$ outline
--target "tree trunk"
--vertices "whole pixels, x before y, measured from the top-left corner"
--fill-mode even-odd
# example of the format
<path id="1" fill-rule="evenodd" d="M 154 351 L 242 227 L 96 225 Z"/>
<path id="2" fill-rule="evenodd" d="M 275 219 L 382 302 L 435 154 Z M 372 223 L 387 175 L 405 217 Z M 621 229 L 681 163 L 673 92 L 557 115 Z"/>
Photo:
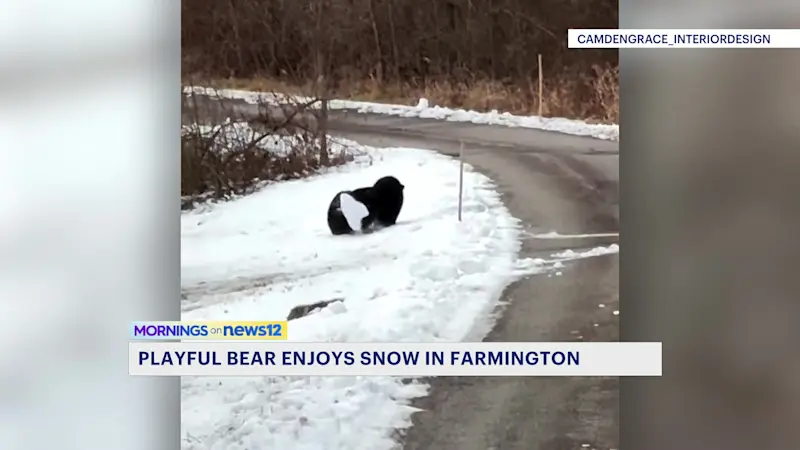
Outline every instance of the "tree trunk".
<path id="1" fill-rule="evenodd" d="M 373 36 L 377 57 L 376 74 L 379 85 L 383 84 L 384 78 L 383 60 L 384 61 L 382 52 L 380 38 L 375 13 L 375 5 L 374 7 L 375 0 L 369 0 L 369 12 L 372 26 Z"/>
<path id="2" fill-rule="evenodd" d="M 327 141 L 328 125 L 328 110 L 327 106 L 328 98 L 325 55 L 323 49 L 324 30 L 323 29 L 323 17 L 325 13 L 325 4 L 326 0 L 317 0 L 317 11 L 315 36 L 316 66 L 316 76 L 317 97 L 321 102 L 321 114 L 318 132 L 320 141 L 320 165 L 325 166 L 329 165 L 329 157 Z"/>

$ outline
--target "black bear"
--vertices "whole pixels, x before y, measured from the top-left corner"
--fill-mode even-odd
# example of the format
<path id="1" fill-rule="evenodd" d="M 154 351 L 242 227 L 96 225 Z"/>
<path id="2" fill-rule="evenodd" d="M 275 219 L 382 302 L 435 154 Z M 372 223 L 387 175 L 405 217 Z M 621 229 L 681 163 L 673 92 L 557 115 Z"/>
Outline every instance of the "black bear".
<path id="1" fill-rule="evenodd" d="M 371 187 L 364 187 L 349 191 L 338 192 L 329 205 L 327 218 L 329 229 L 335 235 L 349 234 L 355 231 L 369 232 L 376 227 L 387 227 L 395 224 L 403 204 L 403 194 L 404 186 L 394 176 L 388 176 L 380 179 Z"/>

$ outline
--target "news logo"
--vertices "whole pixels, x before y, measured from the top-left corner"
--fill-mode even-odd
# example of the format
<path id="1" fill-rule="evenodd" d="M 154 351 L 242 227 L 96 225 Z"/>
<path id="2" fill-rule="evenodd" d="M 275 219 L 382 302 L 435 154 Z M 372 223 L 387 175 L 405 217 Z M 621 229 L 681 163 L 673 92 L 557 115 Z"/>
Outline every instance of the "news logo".
<path id="1" fill-rule="evenodd" d="M 154 340 L 165 341 L 174 340 L 178 341 L 197 340 L 236 340 L 243 341 L 288 340 L 288 321 L 221 321 L 199 322 L 164 321 L 139 321 L 131 323 L 131 340 Z"/>

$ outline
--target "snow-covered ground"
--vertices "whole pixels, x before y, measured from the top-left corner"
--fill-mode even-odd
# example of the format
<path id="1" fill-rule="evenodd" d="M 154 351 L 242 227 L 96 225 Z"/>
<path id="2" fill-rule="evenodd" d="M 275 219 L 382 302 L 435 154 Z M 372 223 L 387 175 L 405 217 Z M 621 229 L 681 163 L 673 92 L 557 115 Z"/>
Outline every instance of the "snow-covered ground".
<path id="1" fill-rule="evenodd" d="M 355 162 L 307 179 L 273 184 L 249 196 L 182 215 L 183 320 L 283 320 L 294 306 L 335 298 L 345 299 L 317 313 L 289 322 L 290 341 L 361 342 L 380 341 L 403 342 L 478 340 L 488 331 L 502 289 L 518 275 L 559 270 L 565 261 L 586 256 L 579 252 L 564 253 L 544 259 L 518 261 L 521 232 L 518 221 L 506 210 L 491 180 L 467 167 L 464 180 L 463 222 L 457 222 L 458 161 L 429 151 L 403 148 L 378 150 L 365 148 Z M 187 450 L 380 450 L 393 448 L 392 431 L 410 426 L 410 400 L 426 394 L 427 386 L 388 377 L 182 378 L 182 449 Z M 324 218 L 330 201 L 337 191 L 370 185 L 384 175 L 394 175 L 405 184 L 405 202 L 397 225 L 371 234 L 352 236 L 331 236 Z M 611 247 L 591 252 L 614 252 L 619 249 Z"/>
<path id="2" fill-rule="evenodd" d="M 382 114 L 405 117 L 414 117 L 452 121 L 539 129 L 615 141 L 619 141 L 619 125 L 591 124 L 583 121 L 563 118 L 548 118 L 537 116 L 520 116 L 496 111 L 482 112 L 460 109 L 455 109 L 430 105 L 427 99 L 422 98 L 416 106 L 401 105 L 345 100 L 331 100 L 328 105 L 332 109 L 348 109 L 366 113 Z M 193 92 L 230 98 L 241 99 L 251 103 L 267 102 L 274 103 L 287 96 L 277 96 L 271 93 L 226 89 L 215 89 L 200 87 L 186 87 L 184 92 Z M 306 103 L 310 99 L 294 96 L 294 101 Z"/>

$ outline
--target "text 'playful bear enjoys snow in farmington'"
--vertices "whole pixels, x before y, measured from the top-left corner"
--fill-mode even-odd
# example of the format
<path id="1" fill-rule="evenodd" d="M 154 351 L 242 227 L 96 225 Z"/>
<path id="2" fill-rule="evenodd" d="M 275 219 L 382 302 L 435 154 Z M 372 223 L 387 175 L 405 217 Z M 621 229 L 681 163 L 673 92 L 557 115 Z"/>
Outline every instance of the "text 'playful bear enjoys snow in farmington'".
<path id="1" fill-rule="evenodd" d="M 377 228 L 387 227 L 395 224 L 403 204 L 403 193 L 404 187 L 396 177 L 388 176 L 379 179 L 372 187 L 364 187 L 349 191 L 339 192 L 330 203 L 327 216 L 328 225 L 331 232 L 335 235 L 351 234 L 355 232 L 370 232 Z"/>

